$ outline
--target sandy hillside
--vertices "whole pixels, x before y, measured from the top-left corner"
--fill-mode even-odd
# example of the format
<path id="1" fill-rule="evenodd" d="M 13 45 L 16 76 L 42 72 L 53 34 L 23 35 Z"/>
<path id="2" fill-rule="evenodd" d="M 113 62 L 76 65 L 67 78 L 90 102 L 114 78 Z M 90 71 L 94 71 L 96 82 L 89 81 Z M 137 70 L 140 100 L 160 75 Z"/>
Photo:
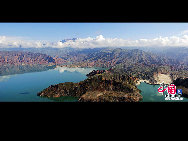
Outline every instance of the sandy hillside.
<path id="1" fill-rule="evenodd" d="M 147 80 L 138 80 L 136 83 L 136 85 L 140 85 L 141 82 L 145 82 L 149 84 L 149 81 Z"/>
<path id="2" fill-rule="evenodd" d="M 173 82 L 172 81 L 170 77 L 170 75 L 166 74 L 158 74 L 155 78 L 155 79 L 157 82 L 157 84 L 159 84 L 163 82 L 163 80 L 165 84 L 169 84 Z"/>

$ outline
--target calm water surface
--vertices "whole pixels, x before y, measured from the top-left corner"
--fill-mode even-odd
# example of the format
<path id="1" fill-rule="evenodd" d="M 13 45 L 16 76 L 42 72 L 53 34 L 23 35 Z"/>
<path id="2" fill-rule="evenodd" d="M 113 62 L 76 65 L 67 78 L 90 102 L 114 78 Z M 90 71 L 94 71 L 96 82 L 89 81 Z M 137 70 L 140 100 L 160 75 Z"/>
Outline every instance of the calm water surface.
<path id="1" fill-rule="evenodd" d="M 136 87 L 142 91 L 141 94 L 143 97 L 142 103 L 143 102 L 188 102 L 188 98 L 183 97 L 183 100 L 165 100 L 165 96 L 159 93 L 158 90 L 158 89 L 160 85 L 151 85 L 144 82 L 140 82 L 142 83 Z"/>
<path id="2" fill-rule="evenodd" d="M 37 93 L 50 86 L 51 85 L 67 82 L 78 82 L 86 79 L 87 78 L 86 74 L 87 74 L 93 70 L 95 70 L 95 68 L 74 68 L 58 67 L 56 68 L 51 70 L 40 72 L 36 72 L 20 74 L 1 76 L 0 77 L 0 102 L 51 102 L 55 101 L 72 102 L 77 101 L 77 98 L 73 97 L 52 98 L 51 99 L 47 98 L 44 98 L 37 96 Z"/>
<path id="3" fill-rule="evenodd" d="M 44 98 L 37 96 L 37 93 L 50 86 L 51 85 L 53 85 L 66 82 L 79 82 L 86 79 L 86 74 L 87 74 L 93 70 L 99 69 L 101 68 L 74 68 L 58 67 L 54 69 L 41 72 L 36 72 L 20 74 L 10 75 L 0 76 L 0 102 L 73 102 L 77 101 L 77 97 L 72 97 L 50 98 Z M 188 99 L 186 98 L 185 97 L 183 101 L 166 101 L 164 96 L 158 92 L 159 85 L 150 85 L 146 83 L 142 82 L 141 84 L 136 87 L 142 91 L 141 94 L 143 98 L 142 102 L 188 102 Z"/>

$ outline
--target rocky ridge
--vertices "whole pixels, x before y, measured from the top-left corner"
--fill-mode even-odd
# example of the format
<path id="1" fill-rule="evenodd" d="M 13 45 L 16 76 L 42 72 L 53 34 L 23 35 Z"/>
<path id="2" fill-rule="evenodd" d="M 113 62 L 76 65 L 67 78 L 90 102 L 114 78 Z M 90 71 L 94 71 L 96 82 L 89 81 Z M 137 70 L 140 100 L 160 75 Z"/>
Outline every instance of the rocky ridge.
<path id="1" fill-rule="evenodd" d="M 105 73 L 92 75 L 85 80 L 78 83 L 74 83 L 70 82 L 62 83 L 55 85 L 53 85 L 38 93 L 38 96 L 50 97 L 54 97 L 69 96 L 79 97 L 79 101 L 83 101 L 88 102 L 90 101 L 95 102 L 123 102 L 137 102 L 141 100 L 142 100 L 142 96 L 140 95 L 139 91 L 134 83 L 133 79 L 129 76 L 125 74 L 114 74 L 110 72 L 103 72 Z"/>

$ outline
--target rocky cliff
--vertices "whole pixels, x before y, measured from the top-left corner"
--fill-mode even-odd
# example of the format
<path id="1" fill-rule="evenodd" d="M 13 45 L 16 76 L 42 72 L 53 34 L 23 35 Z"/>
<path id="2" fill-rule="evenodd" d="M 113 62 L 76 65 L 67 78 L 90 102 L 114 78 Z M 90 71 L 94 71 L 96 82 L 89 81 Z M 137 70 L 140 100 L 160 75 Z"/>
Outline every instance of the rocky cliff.
<path id="1" fill-rule="evenodd" d="M 176 85 L 177 89 L 182 89 L 182 94 L 184 97 L 188 97 L 188 77 L 184 79 L 183 78 L 179 78 L 172 82 Z"/>
<path id="2" fill-rule="evenodd" d="M 51 57 L 47 55 L 38 53 L 25 52 L 9 51 L 0 51 L 0 65 L 8 65 L 6 64 L 13 65 L 17 65 L 34 64 L 46 64 L 55 63 L 55 60 Z"/>
<path id="3" fill-rule="evenodd" d="M 63 64 L 67 62 L 67 61 L 57 56 L 53 57 L 50 56 L 45 54 L 37 53 L 28 52 L 12 51 L 0 51 L 0 66 L 13 65 L 30 65 L 37 64 L 44 65 L 48 65 Z"/>
<path id="4" fill-rule="evenodd" d="M 38 93 L 38 96 L 50 97 L 54 97 L 69 96 L 79 97 L 79 101 L 91 101 L 96 102 L 94 101 L 107 102 L 115 102 L 119 101 L 120 102 L 125 101 L 139 102 L 142 98 L 142 96 L 138 93 L 140 92 L 137 88 L 134 83 L 134 80 L 129 76 L 125 74 L 114 74 L 110 72 L 105 72 L 101 74 L 97 74 L 90 76 L 85 80 L 78 83 L 76 83 L 68 82 L 55 85 L 53 85 Z"/>

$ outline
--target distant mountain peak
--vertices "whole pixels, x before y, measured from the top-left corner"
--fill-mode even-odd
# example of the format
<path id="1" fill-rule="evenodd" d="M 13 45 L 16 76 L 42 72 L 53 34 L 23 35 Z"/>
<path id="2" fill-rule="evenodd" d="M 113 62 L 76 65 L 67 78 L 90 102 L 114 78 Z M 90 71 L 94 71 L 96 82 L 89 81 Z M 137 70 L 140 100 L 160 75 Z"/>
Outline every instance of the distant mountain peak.
<path id="1" fill-rule="evenodd" d="M 68 41 L 74 41 L 78 39 L 79 38 L 72 38 L 70 39 L 64 39 L 60 41 L 60 42 L 64 43 Z"/>

